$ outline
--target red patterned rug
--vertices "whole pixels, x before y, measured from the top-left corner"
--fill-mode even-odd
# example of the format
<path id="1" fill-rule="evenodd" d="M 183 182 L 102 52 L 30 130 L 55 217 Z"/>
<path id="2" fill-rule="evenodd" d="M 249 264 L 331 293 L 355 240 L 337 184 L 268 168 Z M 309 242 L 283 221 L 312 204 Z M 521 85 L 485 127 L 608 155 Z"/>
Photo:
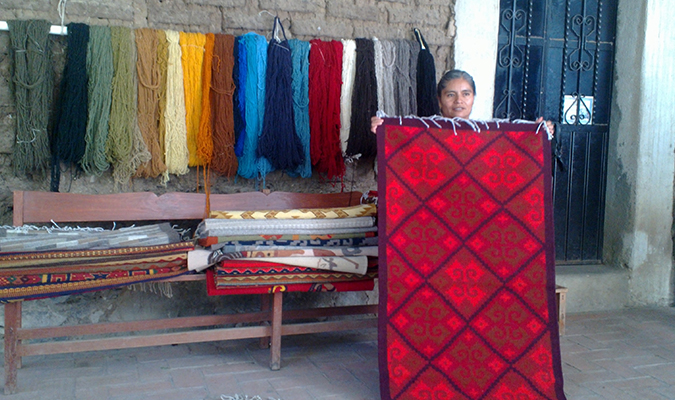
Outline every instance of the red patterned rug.
<path id="1" fill-rule="evenodd" d="M 378 131 L 379 177 L 380 297 L 379 332 L 381 399 L 564 399 L 555 302 L 554 249 L 551 201 L 551 175 L 550 148 L 545 131 L 534 124 L 458 123 L 413 119 L 387 118 Z"/>

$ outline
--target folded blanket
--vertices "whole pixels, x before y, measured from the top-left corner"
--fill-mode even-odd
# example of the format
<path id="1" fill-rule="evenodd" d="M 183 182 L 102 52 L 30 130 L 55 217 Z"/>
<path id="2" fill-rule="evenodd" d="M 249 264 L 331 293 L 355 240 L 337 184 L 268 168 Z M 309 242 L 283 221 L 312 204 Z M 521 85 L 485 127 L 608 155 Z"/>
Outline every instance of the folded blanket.
<path id="1" fill-rule="evenodd" d="M 197 229 L 197 237 L 235 235 L 276 234 L 311 234 L 334 233 L 367 232 L 376 232 L 375 218 L 371 217 L 354 217 L 356 218 L 329 219 L 277 220 L 273 219 L 259 220 L 235 220 L 208 218 L 201 222 Z"/>
<path id="2" fill-rule="evenodd" d="M 349 247 L 377 245 L 377 236 L 376 232 L 362 232 L 360 233 L 334 234 L 335 233 L 321 235 L 309 234 L 266 235 L 244 235 L 208 236 L 197 241 L 200 246 L 214 248 L 225 245 L 276 245 L 299 246 L 351 246 Z"/>
<path id="3" fill-rule="evenodd" d="M 224 245 L 210 250 L 214 250 L 214 257 L 218 257 L 220 261 L 227 259 L 269 257 L 308 256 L 352 256 L 363 255 L 377 257 L 378 250 L 377 246 L 362 246 L 358 247 L 340 246 L 323 246 L 309 247 L 295 246 L 273 245 Z"/>
<path id="4" fill-rule="evenodd" d="M 300 266 L 324 270 L 339 271 L 361 274 L 365 273 L 367 266 L 367 255 L 377 255 L 377 248 L 361 251 L 357 248 L 329 250 L 325 249 L 318 251 L 311 249 L 252 251 L 225 252 L 218 250 L 213 251 L 198 249 L 191 251 L 188 255 L 188 270 L 200 271 L 218 263 L 229 260 L 244 260 L 249 259 L 264 262 L 273 262 L 288 265 Z"/>
<path id="5" fill-rule="evenodd" d="M 181 241 L 179 233 L 173 229 L 169 223 L 161 223 L 152 225 L 106 230 L 98 228 L 41 228 L 29 226 L 15 227 L 0 227 L 0 253 L 63 250 L 103 249 L 140 246 L 149 246 L 176 243 Z"/>
<path id="6" fill-rule="evenodd" d="M 377 212 L 376 204 L 363 204 L 361 205 L 346 207 L 324 208 L 290 209 L 278 210 L 231 211 L 211 211 L 209 218 L 228 219 L 323 219 L 348 218 L 370 216 L 376 216 Z"/>

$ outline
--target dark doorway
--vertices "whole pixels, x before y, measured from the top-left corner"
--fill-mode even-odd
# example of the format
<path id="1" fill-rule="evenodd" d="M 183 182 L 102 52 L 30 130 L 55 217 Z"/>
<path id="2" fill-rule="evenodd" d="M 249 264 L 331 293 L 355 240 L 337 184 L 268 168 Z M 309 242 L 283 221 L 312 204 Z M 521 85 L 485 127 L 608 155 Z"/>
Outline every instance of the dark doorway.
<path id="1" fill-rule="evenodd" d="M 559 161 L 554 168 L 554 217 L 556 241 L 556 260 L 558 264 L 598 263 L 602 261 L 604 209 L 608 138 L 612 87 L 617 0 L 547 0 L 543 1 L 523 0 L 502 0 L 500 6 L 499 44 L 497 58 L 494 103 L 494 118 L 525 119 L 533 120 L 539 116 L 559 122 L 556 134 L 556 151 Z"/>

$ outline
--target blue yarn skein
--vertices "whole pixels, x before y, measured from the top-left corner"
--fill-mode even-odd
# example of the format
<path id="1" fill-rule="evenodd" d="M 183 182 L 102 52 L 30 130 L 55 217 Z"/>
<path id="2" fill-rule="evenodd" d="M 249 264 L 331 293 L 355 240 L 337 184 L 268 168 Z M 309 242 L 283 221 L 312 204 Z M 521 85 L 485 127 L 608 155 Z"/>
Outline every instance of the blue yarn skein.
<path id="1" fill-rule="evenodd" d="M 289 176 L 308 178 L 312 176 L 310 141 L 309 100 L 309 59 L 310 43 L 296 39 L 290 39 L 289 43 L 293 68 L 292 83 L 295 124 L 297 134 L 303 146 L 303 150 L 304 162 L 292 171 L 288 171 Z"/>
<path id="2" fill-rule="evenodd" d="M 259 158 L 265 157 L 275 169 L 284 170 L 293 170 L 303 163 L 304 156 L 301 142 L 296 132 L 294 116 L 292 82 L 292 64 L 290 47 L 284 32 L 284 39 L 272 38 L 267 48 L 267 57 L 265 101 L 265 109 L 262 132 L 259 141 L 257 152 Z M 277 16 L 274 23 L 275 33 L 277 25 L 282 26 Z"/>
<path id="3" fill-rule="evenodd" d="M 247 60 L 246 53 L 246 47 L 241 37 L 236 37 L 233 52 L 235 63 L 233 70 L 233 80 L 235 84 L 235 90 L 233 98 L 233 102 L 234 110 L 233 110 L 235 137 L 235 154 L 238 158 L 243 155 L 245 138 L 246 138 L 245 108 Z"/>

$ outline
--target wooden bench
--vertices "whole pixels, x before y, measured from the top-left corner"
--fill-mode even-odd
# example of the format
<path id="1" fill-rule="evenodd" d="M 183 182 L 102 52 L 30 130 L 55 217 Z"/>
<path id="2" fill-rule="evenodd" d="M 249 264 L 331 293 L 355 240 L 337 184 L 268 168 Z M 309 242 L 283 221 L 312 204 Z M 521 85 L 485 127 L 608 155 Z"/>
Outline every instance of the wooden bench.
<path id="1" fill-rule="evenodd" d="M 280 369 L 281 336 L 377 327 L 377 306 L 372 304 L 336 307 L 318 307 L 283 311 L 283 292 L 261 295 L 261 308 L 259 312 L 174 318 L 110 323 L 89 324 L 43 328 L 22 328 L 22 301 L 5 304 L 5 394 L 15 393 L 17 389 L 17 369 L 21 367 L 22 357 L 30 356 L 201 342 L 251 338 L 261 338 L 261 342 L 270 347 L 270 369 Z M 146 192 L 95 195 L 25 191 L 14 191 L 13 225 L 46 223 L 123 222 L 200 220 L 204 218 L 207 198 L 204 194 L 186 193 L 168 193 L 160 196 Z M 231 194 L 210 194 L 210 206 L 212 210 L 244 210 L 337 207 L 360 204 L 361 192 L 322 194 L 275 192 L 268 194 L 260 192 Z M 205 274 L 188 274 L 164 281 L 205 281 Z M 132 335 L 137 332 L 155 330 L 181 330 L 177 332 Z M 66 340 L 26 343 L 31 339 L 71 338 Z M 322 318 L 362 314 L 364 318 L 328 319 Z M 306 319 L 312 321 L 320 317 L 319 321 L 288 324 L 288 320 Z M 227 327 L 222 326 L 246 322 L 247 326 Z M 85 339 L 89 335 L 105 335 L 103 337 Z"/>

